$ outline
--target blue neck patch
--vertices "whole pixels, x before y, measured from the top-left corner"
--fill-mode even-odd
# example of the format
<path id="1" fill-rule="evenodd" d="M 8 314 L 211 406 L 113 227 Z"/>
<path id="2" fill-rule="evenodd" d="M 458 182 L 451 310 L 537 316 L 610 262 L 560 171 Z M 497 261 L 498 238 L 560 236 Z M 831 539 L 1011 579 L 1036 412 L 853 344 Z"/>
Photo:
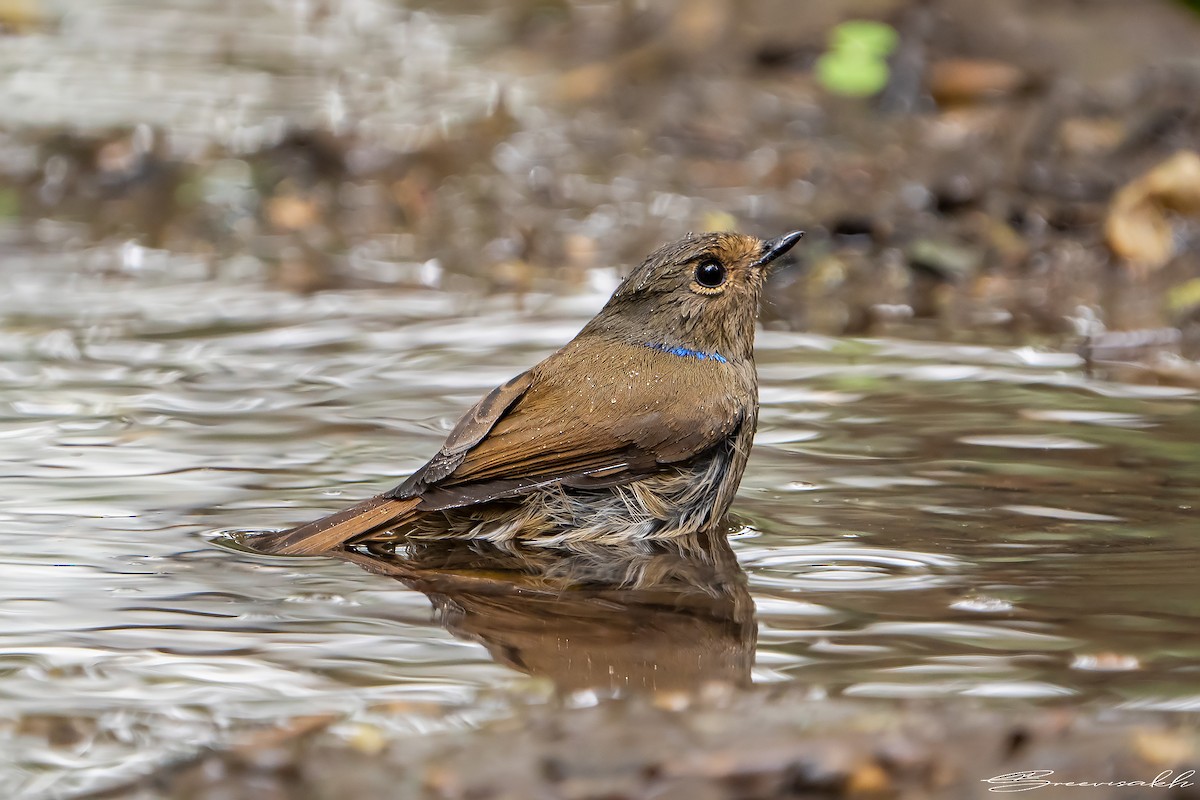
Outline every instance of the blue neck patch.
<path id="1" fill-rule="evenodd" d="M 687 358 L 693 358 L 701 361 L 710 359 L 722 363 L 728 363 L 726 358 L 717 352 L 708 353 L 679 346 L 673 346 L 657 343 L 647 342 L 644 346 L 658 351 L 677 356 Z"/>

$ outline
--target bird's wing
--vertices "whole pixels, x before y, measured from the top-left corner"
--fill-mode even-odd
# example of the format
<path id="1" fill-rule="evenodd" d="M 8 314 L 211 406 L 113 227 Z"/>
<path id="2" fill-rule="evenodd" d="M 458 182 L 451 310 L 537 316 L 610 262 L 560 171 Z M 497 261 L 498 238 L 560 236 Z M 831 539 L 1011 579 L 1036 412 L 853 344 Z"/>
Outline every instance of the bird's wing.
<path id="1" fill-rule="evenodd" d="M 421 500 L 416 492 L 399 492 L 411 483 L 433 482 L 453 473 L 469 450 L 488 434 L 493 426 L 525 392 L 531 384 L 531 372 L 526 372 L 499 386 L 479 401 L 458 423 L 437 455 L 400 487 L 296 528 L 259 536 L 254 543 L 255 548 L 275 554 L 306 555 L 327 552 L 347 541 L 393 525 L 403 524 L 417 513 Z"/>
<path id="2" fill-rule="evenodd" d="M 673 364 L 672 356 L 634 345 L 612 345 L 602 348 L 567 348 L 482 399 L 455 428 L 442 449 L 427 465 L 386 496 L 403 499 L 421 496 L 423 510 L 455 507 L 520 494 L 538 487 L 559 484 L 576 487 L 616 485 L 650 475 L 704 453 L 737 432 L 745 416 L 746 397 L 732 388 L 742 377 L 732 365 L 714 361 Z"/>
<path id="3" fill-rule="evenodd" d="M 701 454 L 736 434 L 746 418 L 747 402 L 753 402 L 752 372 L 741 372 L 732 365 L 716 361 L 676 364 L 668 360 L 677 357 L 633 345 L 611 345 L 601 348 L 567 348 L 487 394 L 456 425 L 438 454 L 399 487 L 352 507 L 294 529 L 260 537 L 254 544 L 269 553 L 311 554 L 329 551 L 342 543 L 409 520 L 424 511 L 457 507 L 525 493 L 539 486 L 599 487 L 617 485 L 643 477 Z"/>
<path id="4" fill-rule="evenodd" d="M 534 381 L 534 370 L 528 370 L 494 389 L 478 401 L 457 423 L 435 456 L 401 485 L 390 493 L 396 497 L 413 496 L 419 492 L 411 490 L 417 487 L 435 484 L 453 473 L 462 463 L 468 452 L 477 445 L 525 394 Z"/>

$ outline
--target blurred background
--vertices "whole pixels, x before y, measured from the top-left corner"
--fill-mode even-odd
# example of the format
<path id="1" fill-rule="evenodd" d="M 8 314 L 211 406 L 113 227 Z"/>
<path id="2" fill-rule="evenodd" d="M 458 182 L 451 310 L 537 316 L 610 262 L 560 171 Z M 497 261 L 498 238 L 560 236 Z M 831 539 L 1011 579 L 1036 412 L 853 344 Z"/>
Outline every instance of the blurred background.
<path id="1" fill-rule="evenodd" d="M 128 275 L 149 261 L 185 256 L 218 278 L 260 281 L 297 293 L 349 287 L 433 286 L 455 293 L 566 291 L 600 280 L 689 229 L 737 228 L 765 235 L 799 226 L 810 231 L 795 268 L 778 276 L 765 313 L 768 325 L 833 334 L 877 334 L 1075 347 L 1091 336 L 1096 356 L 1198 355 L 1200 160 L 1200 12 L 1189 2 L 1096 0 L 1022 0 L 982 7 L 968 0 L 697 0 L 659 3 L 559 1 L 404 3 L 381 0 L 258 0 L 251 2 L 4 0 L 0 5 L 0 240 L 7 253 L 88 253 L 89 265 Z M 1195 365 L 1154 358 L 1151 379 L 1196 383 Z"/>
<path id="2" fill-rule="evenodd" d="M 670 709 L 706 685 L 785 684 L 770 704 L 930 698 L 1177 712 L 1200 709 L 1200 539 L 1200 8 L 1177 0 L 511 0 L 0 0 L 0 713 L 0 792 L 5 798 L 122 797 L 209 749 L 246 755 L 317 730 L 360 755 L 458 733 L 548 699 L 655 694 Z M 472 401 L 565 343 L 610 295 L 625 268 L 684 232 L 730 228 L 768 237 L 800 227 L 809 234 L 769 284 L 758 345 L 762 408 L 758 437 L 729 527 L 713 542 L 605 553 L 490 552 L 480 547 L 307 559 L 267 558 L 238 548 L 239 531 L 287 527 L 380 491 L 422 465 Z M 1200 745 L 1164 738 L 1136 751 L 1138 778 L 1195 762 Z M 308 763 L 292 753 L 255 760 L 257 779 Z M 332 783 L 375 774 L 336 757 Z M 504 789 L 481 759 L 478 797 Z M 170 797 L 238 797 L 181 788 Z"/>

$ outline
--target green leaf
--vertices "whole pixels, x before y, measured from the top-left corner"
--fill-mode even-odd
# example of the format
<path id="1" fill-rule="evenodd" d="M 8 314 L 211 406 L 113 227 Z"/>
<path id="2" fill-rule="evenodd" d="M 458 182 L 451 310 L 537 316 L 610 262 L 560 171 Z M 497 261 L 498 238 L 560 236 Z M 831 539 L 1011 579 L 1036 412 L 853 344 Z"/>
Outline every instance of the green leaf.
<path id="1" fill-rule="evenodd" d="M 899 36 L 891 26 L 870 20 L 851 20 L 838 25 L 829 33 L 830 49 L 817 60 L 816 69 L 817 78 L 826 89 L 834 93 L 857 97 L 870 96 L 882 90 L 887 84 L 889 73 L 886 58 L 896 47 Z"/>
<path id="2" fill-rule="evenodd" d="M 885 58 L 895 50 L 898 40 L 898 35 L 894 28 L 886 24 L 868 20 L 851 20 L 835 26 L 830 35 L 830 50 L 840 53 L 855 52 L 881 59 Z"/>
<path id="3" fill-rule="evenodd" d="M 20 199 L 16 190 L 6 187 L 0 187 L 0 218 L 7 218 L 19 216 L 20 211 Z"/>
<path id="4" fill-rule="evenodd" d="M 870 96 L 882 90 L 887 84 L 889 71 L 885 62 L 876 58 L 850 52 L 831 52 L 820 57 L 816 63 L 817 78 L 826 89 L 837 94 L 858 97 Z"/>
<path id="5" fill-rule="evenodd" d="M 1172 288 L 1167 292 L 1168 305 L 1171 311 L 1178 313 L 1200 306 L 1200 278 L 1195 278 Z"/>

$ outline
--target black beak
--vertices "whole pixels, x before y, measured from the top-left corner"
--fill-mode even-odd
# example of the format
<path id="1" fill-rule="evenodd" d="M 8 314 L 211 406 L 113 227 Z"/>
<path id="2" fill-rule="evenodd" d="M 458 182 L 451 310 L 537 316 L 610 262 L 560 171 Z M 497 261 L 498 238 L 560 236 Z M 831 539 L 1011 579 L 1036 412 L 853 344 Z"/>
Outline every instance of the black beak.
<path id="1" fill-rule="evenodd" d="M 804 231 L 794 231 L 764 242 L 761 256 L 750 265 L 753 267 L 764 267 L 788 252 L 804 235 Z"/>

